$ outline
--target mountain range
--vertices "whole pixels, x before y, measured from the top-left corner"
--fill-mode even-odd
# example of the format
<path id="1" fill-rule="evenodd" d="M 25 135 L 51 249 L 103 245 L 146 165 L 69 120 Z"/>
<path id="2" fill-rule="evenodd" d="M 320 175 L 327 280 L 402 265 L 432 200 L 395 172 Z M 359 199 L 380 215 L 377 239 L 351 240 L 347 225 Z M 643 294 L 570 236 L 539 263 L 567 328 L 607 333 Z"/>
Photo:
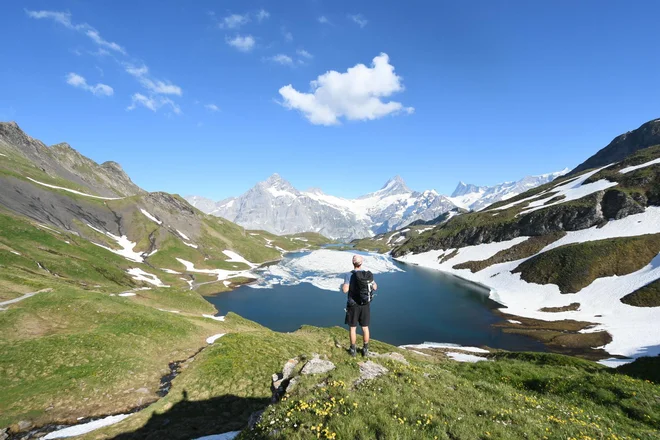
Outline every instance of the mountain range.
<path id="1" fill-rule="evenodd" d="M 377 235 L 398 229 L 416 221 L 430 221 L 445 213 L 457 208 L 472 210 L 480 210 L 491 204 L 514 196 L 527 190 L 546 183 L 566 173 L 568 169 L 559 172 L 527 177 L 515 182 L 507 182 L 490 187 L 467 184 L 460 182 L 450 198 L 432 190 L 420 192 L 411 190 L 400 176 L 393 177 L 379 190 L 354 199 L 348 199 L 329 195 L 316 188 L 305 191 L 298 190 L 278 174 L 274 174 L 265 181 L 258 183 L 244 194 L 217 202 L 198 196 L 186 196 L 188 202 L 205 213 L 225 218 L 249 229 L 262 229 L 275 234 L 288 234 L 304 232 L 316 232 L 334 239 L 349 240 Z"/>

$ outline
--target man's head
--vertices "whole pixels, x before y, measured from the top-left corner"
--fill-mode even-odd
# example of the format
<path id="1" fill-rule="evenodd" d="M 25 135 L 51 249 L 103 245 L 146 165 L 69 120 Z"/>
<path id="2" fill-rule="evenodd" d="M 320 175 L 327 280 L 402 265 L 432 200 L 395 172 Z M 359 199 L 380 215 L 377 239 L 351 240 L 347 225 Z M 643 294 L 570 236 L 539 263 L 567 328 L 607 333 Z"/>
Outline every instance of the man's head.
<path id="1" fill-rule="evenodd" d="M 363 257 L 360 255 L 354 255 L 352 259 L 352 261 L 354 268 L 360 268 L 363 262 Z"/>

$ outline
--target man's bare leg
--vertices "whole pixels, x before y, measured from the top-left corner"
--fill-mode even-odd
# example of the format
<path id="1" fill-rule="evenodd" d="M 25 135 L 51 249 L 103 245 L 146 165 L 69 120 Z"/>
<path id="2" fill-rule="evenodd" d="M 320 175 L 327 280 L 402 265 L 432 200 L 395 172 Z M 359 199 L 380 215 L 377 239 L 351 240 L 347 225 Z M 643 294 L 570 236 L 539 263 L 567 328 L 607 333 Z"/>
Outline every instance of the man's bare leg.
<path id="1" fill-rule="evenodd" d="M 356 343 L 356 331 L 357 327 L 350 327 L 349 334 L 350 339 L 350 343 L 351 345 L 355 345 Z"/>
<path id="2" fill-rule="evenodd" d="M 363 342 L 364 344 L 368 344 L 370 339 L 369 327 L 362 327 L 363 337 Z M 355 340 L 354 338 L 353 340 Z"/>

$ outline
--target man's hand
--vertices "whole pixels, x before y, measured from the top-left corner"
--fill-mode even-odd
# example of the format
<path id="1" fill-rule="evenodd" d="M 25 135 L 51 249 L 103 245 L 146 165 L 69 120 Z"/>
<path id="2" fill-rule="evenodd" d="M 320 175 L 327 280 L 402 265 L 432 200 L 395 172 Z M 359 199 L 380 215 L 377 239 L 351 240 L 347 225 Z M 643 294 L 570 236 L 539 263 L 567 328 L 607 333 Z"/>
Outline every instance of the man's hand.
<path id="1" fill-rule="evenodd" d="M 377 290 L 378 287 L 376 282 L 374 280 L 372 283 L 372 289 L 373 291 Z"/>
<path id="2" fill-rule="evenodd" d="M 344 284 L 341 286 L 343 293 L 348 293 L 349 289 L 349 284 Z"/>

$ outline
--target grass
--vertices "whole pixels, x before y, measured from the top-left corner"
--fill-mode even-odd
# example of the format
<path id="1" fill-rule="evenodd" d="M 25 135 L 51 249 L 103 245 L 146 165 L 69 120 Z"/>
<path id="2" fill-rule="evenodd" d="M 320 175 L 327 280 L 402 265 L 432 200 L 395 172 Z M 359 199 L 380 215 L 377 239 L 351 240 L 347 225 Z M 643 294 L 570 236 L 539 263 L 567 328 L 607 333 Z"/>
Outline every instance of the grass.
<path id="1" fill-rule="evenodd" d="M 235 315 L 228 315 L 227 326 L 242 329 L 224 337 L 198 355 L 174 382 L 170 394 L 150 407 L 118 424 L 87 435 L 83 439 L 165 437 L 173 439 L 185 439 L 243 429 L 251 413 L 267 407 L 271 396 L 270 379 L 290 357 L 309 358 L 313 352 L 326 357 L 337 366 L 329 373 L 302 377 L 296 388 L 281 401 L 268 407 L 256 429 L 244 431 L 238 439 L 296 439 L 319 438 L 353 439 L 394 438 L 404 439 L 577 438 L 609 439 L 622 438 L 656 438 L 660 423 L 660 408 L 657 404 L 659 386 L 649 382 L 644 372 L 654 372 L 651 367 L 639 368 L 642 378 L 635 378 L 589 361 L 554 354 L 497 352 L 492 357 L 492 361 L 461 365 L 438 353 L 426 358 L 373 340 L 372 352 L 403 352 L 410 365 L 383 358 L 371 359 L 390 370 L 386 375 L 356 386 L 361 358 L 352 359 L 334 343 L 346 339 L 346 331 L 338 328 L 322 329 L 307 326 L 293 333 L 279 333 L 255 326 Z"/>
<path id="2" fill-rule="evenodd" d="M 188 357 L 205 344 L 204 338 L 219 331 L 219 323 L 212 320 L 159 311 L 155 306 L 166 307 L 169 300 L 159 299 L 148 307 L 130 298 L 111 297 L 106 294 L 68 289 L 56 289 L 52 292 L 39 294 L 13 306 L 0 314 L 0 331 L 4 336 L 0 343 L 0 426 L 6 426 L 27 418 L 37 425 L 59 421 L 73 422 L 77 418 L 124 411 L 154 400 L 159 378 L 166 370 L 167 362 Z M 188 312 L 197 313 L 212 310 L 212 306 L 186 308 Z M 196 300 L 182 301 L 177 304 L 179 308 Z M 139 388 L 147 388 L 146 392 L 139 392 Z"/>
<path id="3" fill-rule="evenodd" d="M 504 250 L 500 251 L 492 257 L 485 260 L 475 261 L 470 261 L 456 265 L 452 268 L 457 269 L 469 269 L 473 273 L 484 269 L 492 265 L 501 263 L 508 262 L 530 257 L 538 253 L 545 247 L 566 235 L 565 231 L 560 231 L 541 236 L 531 237 L 523 242 Z"/>
<path id="4" fill-rule="evenodd" d="M 660 280 L 656 280 L 625 296 L 620 300 L 625 304 L 637 307 L 660 307 Z"/>
<path id="5" fill-rule="evenodd" d="M 647 265 L 660 251 L 660 234 L 648 234 L 640 236 L 617 238 L 565 245 L 540 254 L 520 264 L 513 272 L 520 273 L 522 279 L 528 282 L 539 284 L 557 284 L 562 293 L 574 293 L 589 285 L 597 278 L 618 275 L 625 275 L 636 271 Z"/>

